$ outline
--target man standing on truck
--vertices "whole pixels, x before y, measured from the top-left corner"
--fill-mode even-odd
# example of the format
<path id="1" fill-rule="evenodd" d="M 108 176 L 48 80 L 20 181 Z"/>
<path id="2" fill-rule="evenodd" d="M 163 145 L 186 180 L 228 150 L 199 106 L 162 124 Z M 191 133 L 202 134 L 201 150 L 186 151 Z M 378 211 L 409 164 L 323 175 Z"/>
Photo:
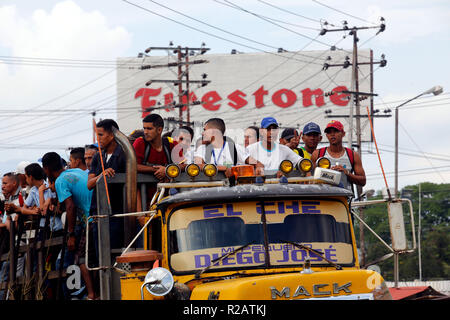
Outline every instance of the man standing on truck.
<path id="1" fill-rule="evenodd" d="M 361 158 L 358 153 L 349 148 L 344 147 L 342 143 L 343 138 L 345 135 L 344 127 L 340 121 L 332 120 L 327 125 L 324 131 L 330 144 L 328 147 L 321 148 L 314 151 L 311 157 L 313 164 L 321 157 L 325 157 L 329 159 L 331 163 L 331 169 L 341 172 L 341 183 L 343 187 L 351 191 L 352 191 L 352 184 L 356 184 L 362 186 L 366 185 L 366 179 L 365 172 L 363 168 Z"/>
<path id="2" fill-rule="evenodd" d="M 262 119 L 260 129 L 260 141 L 256 143 L 252 144 L 247 147 L 247 150 L 251 159 L 255 159 L 264 166 L 264 171 L 275 173 L 279 170 L 280 163 L 284 160 L 289 160 L 293 163 L 294 167 L 302 158 L 288 147 L 276 142 L 278 137 L 279 126 L 276 120 L 272 117 L 267 117 Z"/>
<path id="3" fill-rule="evenodd" d="M 92 192 L 87 188 L 88 174 L 87 172 L 77 168 L 73 169 L 65 169 L 61 158 L 56 152 L 48 152 L 42 158 L 42 166 L 51 184 L 54 182 L 56 194 L 59 202 L 64 204 L 66 210 L 67 238 L 67 247 L 68 251 L 65 256 L 64 267 L 74 263 L 79 265 L 82 277 L 85 282 L 88 293 L 88 299 L 95 299 L 96 295 L 90 272 L 87 268 L 85 262 L 85 250 L 86 238 L 85 225 L 89 214 Z"/>
<path id="4" fill-rule="evenodd" d="M 194 154 L 194 162 L 201 166 L 208 163 L 212 163 L 217 166 L 219 171 L 224 171 L 228 175 L 232 166 L 245 164 L 248 158 L 245 148 L 237 144 L 230 138 L 224 135 L 226 129 L 224 121 L 219 118 L 211 118 L 204 123 L 204 130 L 202 134 L 202 144 L 197 149 Z"/>
<path id="5" fill-rule="evenodd" d="M 104 119 L 97 123 L 98 142 L 101 149 L 103 162 L 105 171 L 104 174 L 108 177 L 112 177 L 117 173 L 126 173 L 126 156 L 121 146 L 115 140 L 113 132 L 113 127 L 119 129 L 118 125 L 113 119 Z M 98 179 L 102 178 L 103 173 L 100 156 L 100 153 L 96 153 L 93 158 L 89 172 L 87 185 L 88 189 L 93 191 L 90 209 L 90 215 L 97 215 L 97 199 L 96 184 Z M 108 186 L 112 214 L 118 214 L 123 213 L 123 185 L 110 183 Z M 124 232 L 123 219 L 110 219 L 109 225 L 110 227 L 110 244 L 111 248 L 120 248 L 123 246 Z M 96 240 L 96 229 L 93 236 Z"/>
<path id="6" fill-rule="evenodd" d="M 179 162 L 182 158 L 182 152 L 179 153 L 171 152 L 177 144 L 171 137 L 162 137 L 162 133 L 164 128 L 164 120 L 159 114 L 148 114 L 143 120 L 143 125 L 144 137 L 140 137 L 135 140 L 133 144 L 136 155 L 137 165 L 137 171 L 140 173 L 151 173 L 160 181 L 166 180 L 165 169 L 168 164 Z M 147 185 L 147 207 L 157 189 L 156 184 Z M 137 211 L 149 209 L 147 208 L 142 208 L 140 190 L 138 190 L 138 196 Z M 180 167 L 184 167 L 184 165 L 180 165 Z M 142 219 L 139 220 L 142 224 Z"/>
<path id="7" fill-rule="evenodd" d="M 318 144 L 322 141 L 322 137 L 321 130 L 319 125 L 313 122 L 310 122 L 305 125 L 301 134 L 301 138 L 305 145 L 299 148 L 299 155 L 307 159 L 311 159 L 312 154 L 317 148 Z"/>

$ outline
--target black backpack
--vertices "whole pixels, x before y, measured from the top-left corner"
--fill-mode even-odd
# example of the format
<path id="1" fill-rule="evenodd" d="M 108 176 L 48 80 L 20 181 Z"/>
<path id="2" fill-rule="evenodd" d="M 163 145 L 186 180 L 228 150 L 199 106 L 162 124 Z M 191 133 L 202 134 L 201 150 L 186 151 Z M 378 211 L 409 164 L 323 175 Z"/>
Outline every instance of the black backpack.
<path id="1" fill-rule="evenodd" d="M 163 137 L 162 139 L 163 149 L 167 159 L 169 165 L 170 164 L 172 163 L 171 152 L 171 148 L 169 139 L 167 137 Z M 144 162 L 143 164 L 146 165 L 151 165 L 151 164 L 147 162 L 147 160 L 150 154 L 151 148 L 151 144 L 144 139 L 143 139 L 145 143 Z"/>

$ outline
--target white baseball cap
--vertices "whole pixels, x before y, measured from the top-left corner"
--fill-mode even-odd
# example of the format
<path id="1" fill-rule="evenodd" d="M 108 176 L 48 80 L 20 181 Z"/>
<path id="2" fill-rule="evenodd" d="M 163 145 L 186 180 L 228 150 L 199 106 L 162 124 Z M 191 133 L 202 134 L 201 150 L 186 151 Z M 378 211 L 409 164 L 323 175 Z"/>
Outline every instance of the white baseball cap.
<path id="1" fill-rule="evenodd" d="M 32 163 L 28 161 L 22 161 L 17 165 L 16 174 L 25 174 L 25 167 L 26 167 L 30 164 Z"/>

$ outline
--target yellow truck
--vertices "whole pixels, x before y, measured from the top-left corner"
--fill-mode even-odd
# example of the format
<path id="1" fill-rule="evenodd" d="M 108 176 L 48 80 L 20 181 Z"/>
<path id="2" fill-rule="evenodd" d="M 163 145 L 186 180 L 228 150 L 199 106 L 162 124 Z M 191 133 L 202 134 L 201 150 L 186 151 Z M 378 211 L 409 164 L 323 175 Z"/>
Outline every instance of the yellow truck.
<path id="1" fill-rule="evenodd" d="M 148 211 L 143 229 L 144 243 L 143 250 L 126 251 L 116 258 L 115 265 L 120 274 L 120 287 L 121 299 L 132 300 L 178 299 L 183 300 L 260 300 L 310 299 L 377 300 L 392 299 L 383 279 L 377 272 L 360 268 L 350 209 L 353 193 L 336 185 L 340 173 L 329 169 L 329 161 L 323 160 L 312 173 L 312 163 L 306 159 L 296 166 L 285 160 L 280 167 L 282 177 L 273 176 L 259 177 L 253 175 L 251 168 L 239 166 L 232 169 L 233 175 L 228 179 L 211 164 L 206 165 L 202 170 L 194 164 L 188 166 L 183 173 L 177 165 L 170 165 L 165 169 L 169 182 L 159 184 Z"/>

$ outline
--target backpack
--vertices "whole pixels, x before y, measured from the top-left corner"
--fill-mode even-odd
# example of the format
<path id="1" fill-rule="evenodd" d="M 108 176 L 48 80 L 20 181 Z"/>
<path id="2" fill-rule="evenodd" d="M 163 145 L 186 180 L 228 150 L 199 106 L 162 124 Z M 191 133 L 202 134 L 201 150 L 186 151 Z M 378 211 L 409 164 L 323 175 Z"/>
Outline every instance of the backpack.
<path id="1" fill-rule="evenodd" d="M 345 149 L 351 165 L 352 167 L 351 171 L 349 172 L 353 173 L 354 171 L 354 152 L 352 149 L 345 147 L 343 148 Z M 324 156 L 326 152 L 327 147 L 324 147 L 319 149 L 318 159 Z"/>
<path id="2" fill-rule="evenodd" d="M 167 159 L 169 165 L 170 164 L 172 163 L 171 152 L 171 142 L 168 137 L 163 137 L 162 139 L 163 149 Z M 149 165 L 151 164 L 147 162 L 147 160 L 150 154 L 151 148 L 151 144 L 144 139 L 143 139 L 145 143 L 144 159 L 144 163 L 142 164 Z"/>
<path id="3" fill-rule="evenodd" d="M 237 163 L 238 159 L 237 154 L 237 150 L 234 142 L 232 139 L 225 136 L 224 137 L 224 141 L 227 142 L 228 142 L 229 146 L 228 147 L 230 152 L 230 156 L 232 157 L 234 164 L 233 162 L 234 167 Z M 210 145 L 206 146 L 205 159 L 205 163 L 210 163 L 212 154 L 213 148 L 212 144 L 208 144 Z"/>

